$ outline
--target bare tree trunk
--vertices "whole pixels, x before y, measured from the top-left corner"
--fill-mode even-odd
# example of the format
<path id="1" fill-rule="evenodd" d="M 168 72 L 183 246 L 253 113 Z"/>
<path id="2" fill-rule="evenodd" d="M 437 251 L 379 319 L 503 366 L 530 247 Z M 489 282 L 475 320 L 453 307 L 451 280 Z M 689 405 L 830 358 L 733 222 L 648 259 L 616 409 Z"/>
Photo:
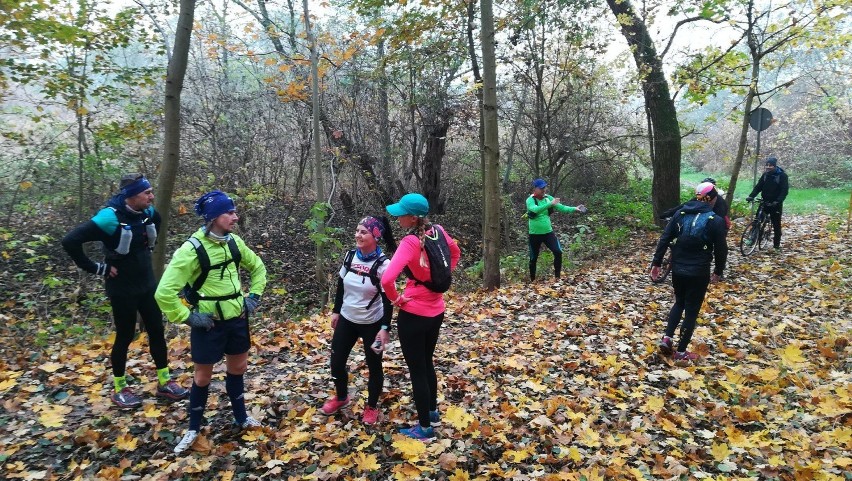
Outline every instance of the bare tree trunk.
<path id="1" fill-rule="evenodd" d="M 311 65 L 312 130 L 314 157 L 314 173 L 315 187 L 318 203 L 326 202 L 324 188 L 320 139 L 320 113 L 318 59 L 316 40 L 311 28 L 308 0 L 303 0 L 304 19 L 306 33 L 310 47 Z M 323 242 L 316 242 L 316 277 L 323 287 L 326 279 Z M 321 305 L 325 305 L 328 301 L 328 292 L 324 287 L 321 291 Z M 325 231 L 325 218 L 319 218 L 316 231 L 321 232 Z"/>
<path id="2" fill-rule="evenodd" d="M 442 168 L 442 161 L 446 151 L 446 137 L 450 124 L 450 112 L 446 111 L 436 114 L 435 125 L 430 125 L 426 140 L 426 150 L 423 158 L 421 183 L 422 193 L 428 200 L 432 213 L 439 214 L 444 213 L 445 207 L 441 198 L 441 181 L 440 176 Z"/>
<path id="3" fill-rule="evenodd" d="M 180 98 L 188 62 L 188 57 L 194 20 L 195 0 L 181 0 L 173 53 L 168 67 L 165 90 L 164 115 L 164 143 L 163 160 L 157 182 L 157 207 L 162 217 L 158 238 L 153 257 L 154 274 L 159 278 L 164 271 L 166 242 L 169 230 L 171 205 L 175 182 L 180 163 Z"/>
<path id="4" fill-rule="evenodd" d="M 655 220 L 666 209 L 679 204 L 680 198 L 681 139 L 676 110 L 662 66 L 662 61 L 657 52 L 643 19 L 638 16 L 629 0 L 607 0 L 607 4 L 615 16 L 623 35 L 631 47 L 636 65 L 642 79 L 644 98 L 653 131 L 649 133 L 651 142 L 653 178 L 652 183 L 652 203 Z"/>
<path id="5" fill-rule="evenodd" d="M 483 139 L 484 165 L 484 227 L 483 250 L 484 269 L 483 274 L 483 287 L 489 290 L 500 287 L 500 209 L 501 205 L 499 175 L 499 150 L 496 67 L 494 22 L 492 7 L 492 0 L 481 0 L 481 36 L 483 69 L 482 108 L 481 112 Z"/>
<path id="6" fill-rule="evenodd" d="M 383 179 L 388 193 L 393 198 L 397 197 L 396 193 L 393 188 L 394 174 L 392 166 L 388 92 L 388 80 L 385 67 L 385 42 L 383 36 L 377 43 L 379 68 L 379 86 L 378 90 L 379 104 L 379 117 L 381 168 L 381 179 Z"/>

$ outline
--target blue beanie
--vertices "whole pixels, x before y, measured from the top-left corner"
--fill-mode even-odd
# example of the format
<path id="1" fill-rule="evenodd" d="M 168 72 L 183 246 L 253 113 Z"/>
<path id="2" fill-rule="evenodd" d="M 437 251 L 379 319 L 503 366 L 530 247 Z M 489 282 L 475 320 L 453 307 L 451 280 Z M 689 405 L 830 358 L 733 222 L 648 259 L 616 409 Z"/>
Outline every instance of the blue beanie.
<path id="1" fill-rule="evenodd" d="M 150 182 L 143 176 L 139 176 L 139 177 L 130 183 L 126 185 L 121 187 L 121 195 L 126 199 L 134 196 L 151 188 Z"/>
<path id="2" fill-rule="evenodd" d="M 766 165 L 770 165 L 774 167 L 777 166 L 777 158 L 775 157 L 770 157 L 766 159 L 765 164 Z"/>
<path id="3" fill-rule="evenodd" d="M 203 195 L 197 200 L 194 207 L 196 214 L 203 217 L 206 222 L 211 222 L 219 216 L 225 213 L 236 211 L 236 207 L 234 201 L 226 194 L 218 190 L 214 190 Z"/>

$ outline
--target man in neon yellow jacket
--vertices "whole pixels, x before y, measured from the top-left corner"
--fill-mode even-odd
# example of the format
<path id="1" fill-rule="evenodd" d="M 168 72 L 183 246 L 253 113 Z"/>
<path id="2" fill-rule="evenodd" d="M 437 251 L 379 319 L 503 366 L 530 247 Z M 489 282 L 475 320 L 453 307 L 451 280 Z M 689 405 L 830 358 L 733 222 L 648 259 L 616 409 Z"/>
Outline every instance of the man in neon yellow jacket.
<path id="1" fill-rule="evenodd" d="M 231 232 L 239 219 L 234 202 L 226 193 L 214 190 L 202 196 L 195 204 L 195 212 L 204 218 L 205 225 L 176 251 L 160 281 L 155 294 L 155 299 L 170 322 L 190 324 L 191 328 L 190 340 L 192 360 L 195 365 L 194 379 L 189 398 L 189 429 L 174 450 L 177 454 L 189 448 L 198 436 L 206 403 L 214 365 L 224 357 L 226 362 L 226 390 L 230 400 L 236 424 L 243 428 L 260 427 L 260 423 L 247 414 L 244 399 L 244 375 L 246 371 L 250 339 L 248 318 L 257 307 L 266 284 L 266 269 L 261 259 L 248 247 L 242 239 Z M 238 270 L 242 266 L 250 272 L 251 284 L 247 298 L 243 296 Z M 178 296 L 182 291 L 184 300 Z"/>
<path id="2" fill-rule="evenodd" d="M 538 256 L 543 242 L 554 256 L 554 265 L 555 277 L 558 281 L 561 277 L 562 249 L 557 237 L 553 231 L 550 216 L 554 211 L 568 213 L 578 212 L 587 213 L 587 208 L 582 204 L 574 207 L 561 204 L 559 198 L 555 198 L 545 193 L 547 182 L 539 178 L 532 182 L 533 191 L 526 201 L 529 232 L 529 252 L 530 256 L 529 265 L 530 278 L 533 282 L 536 277 L 536 269 Z"/>

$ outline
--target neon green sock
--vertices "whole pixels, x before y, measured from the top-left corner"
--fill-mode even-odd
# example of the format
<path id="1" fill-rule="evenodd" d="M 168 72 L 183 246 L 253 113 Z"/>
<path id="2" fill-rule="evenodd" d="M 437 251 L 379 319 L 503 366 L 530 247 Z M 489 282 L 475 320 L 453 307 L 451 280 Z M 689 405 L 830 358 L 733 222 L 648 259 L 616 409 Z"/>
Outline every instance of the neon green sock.
<path id="1" fill-rule="evenodd" d="M 169 368 L 165 367 L 157 370 L 157 374 L 159 385 L 163 386 L 171 380 Z"/>
<path id="2" fill-rule="evenodd" d="M 114 376 L 114 389 L 116 393 L 120 392 L 120 391 L 126 387 L 127 387 L 127 383 L 126 378 L 125 376 Z"/>

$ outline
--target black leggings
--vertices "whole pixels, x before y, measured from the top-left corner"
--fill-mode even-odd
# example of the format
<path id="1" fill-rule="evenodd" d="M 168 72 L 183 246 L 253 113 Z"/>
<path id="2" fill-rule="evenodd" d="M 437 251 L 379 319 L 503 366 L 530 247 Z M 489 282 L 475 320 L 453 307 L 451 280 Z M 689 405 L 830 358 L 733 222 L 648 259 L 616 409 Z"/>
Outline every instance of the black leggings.
<path id="1" fill-rule="evenodd" d="M 683 321 L 680 331 L 680 337 L 677 348 L 677 352 L 685 352 L 696 326 L 696 321 L 708 287 L 710 279 L 709 275 L 696 277 L 679 275 L 672 272 L 672 282 L 675 294 L 675 302 L 669 313 L 665 335 L 673 338 L 675 330 L 680 322 L 683 314 Z"/>
<path id="2" fill-rule="evenodd" d="M 529 264 L 530 279 L 535 281 L 536 275 L 536 271 L 537 261 L 542 243 L 544 243 L 554 256 L 554 270 L 555 276 L 558 280 L 561 276 L 562 256 L 562 249 L 557 237 L 554 232 L 544 234 L 529 234 L 529 253 L 530 257 Z"/>
<path id="3" fill-rule="evenodd" d="M 413 391 L 413 396 L 420 426 L 427 427 L 431 426 L 429 412 L 437 409 L 437 378 L 433 359 L 441 325 L 444 318 L 444 313 L 431 317 L 420 316 L 400 310 L 397 318 L 398 334 L 403 355 L 409 370 Z"/>
<path id="4" fill-rule="evenodd" d="M 115 342 L 112 347 L 111 356 L 112 367 L 114 376 L 119 377 L 125 375 L 127 356 L 129 347 L 135 337 L 137 318 L 137 311 L 141 316 L 148 336 L 150 352 L 157 369 L 167 368 L 167 349 L 164 334 L 164 328 L 161 311 L 154 298 L 154 291 L 152 290 L 141 295 L 126 296 L 118 295 L 110 296 L 110 299 L 116 332 Z"/>
<path id="5" fill-rule="evenodd" d="M 359 338 L 362 338 L 366 362 L 369 371 L 368 388 L 368 406 L 376 408 L 382 389 L 384 379 L 382 365 L 382 355 L 374 352 L 370 347 L 381 327 L 380 321 L 370 324 L 356 324 L 341 316 L 340 317 L 332 338 L 330 365 L 336 391 L 337 399 L 345 399 L 348 394 L 348 378 L 347 361 L 352 349 Z"/>

